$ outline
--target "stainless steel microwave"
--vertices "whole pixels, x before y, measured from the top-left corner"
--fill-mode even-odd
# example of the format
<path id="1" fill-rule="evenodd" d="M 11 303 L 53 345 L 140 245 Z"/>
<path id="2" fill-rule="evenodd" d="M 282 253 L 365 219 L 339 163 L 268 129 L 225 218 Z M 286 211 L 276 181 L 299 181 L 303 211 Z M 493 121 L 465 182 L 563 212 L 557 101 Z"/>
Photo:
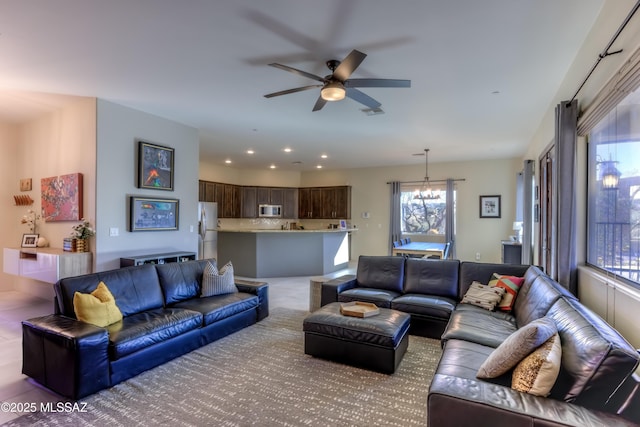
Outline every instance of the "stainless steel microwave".
<path id="1" fill-rule="evenodd" d="M 282 211 L 282 206 L 280 205 L 271 205 L 261 204 L 258 209 L 259 213 L 259 217 L 277 217 L 275 218 L 281 217 Z"/>

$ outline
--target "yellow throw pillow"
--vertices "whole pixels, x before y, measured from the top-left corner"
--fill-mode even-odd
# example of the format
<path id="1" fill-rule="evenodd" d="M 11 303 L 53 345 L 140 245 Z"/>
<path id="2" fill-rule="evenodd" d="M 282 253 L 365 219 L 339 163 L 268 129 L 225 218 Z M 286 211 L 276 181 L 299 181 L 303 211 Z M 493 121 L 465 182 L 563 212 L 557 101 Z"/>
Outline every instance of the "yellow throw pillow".
<path id="1" fill-rule="evenodd" d="M 104 327 L 120 321 L 123 317 L 121 312 L 117 306 L 114 297 L 104 283 L 100 282 L 95 290 L 90 294 L 75 292 L 73 300 L 74 309 L 77 319 L 97 326 Z"/>

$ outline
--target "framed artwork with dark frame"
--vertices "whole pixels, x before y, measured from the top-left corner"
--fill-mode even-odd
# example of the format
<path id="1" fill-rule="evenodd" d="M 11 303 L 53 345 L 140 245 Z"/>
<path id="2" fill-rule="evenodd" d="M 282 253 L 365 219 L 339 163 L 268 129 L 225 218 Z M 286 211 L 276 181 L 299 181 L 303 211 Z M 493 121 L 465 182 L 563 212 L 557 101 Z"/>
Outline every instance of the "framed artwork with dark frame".
<path id="1" fill-rule="evenodd" d="M 179 199 L 156 198 L 146 197 L 130 196 L 130 218 L 129 231 L 157 231 L 178 230 L 179 220 Z"/>
<path id="2" fill-rule="evenodd" d="M 480 218 L 501 218 L 501 195 L 480 195 L 479 198 L 479 214 Z"/>
<path id="3" fill-rule="evenodd" d="M 21 247 L 28 248 L 36 248 L 39 236 L 39 234 L 23 234 L 22 242 Z"/>
<path id="4" fill-rule="evenodd" d="M 143 141 L 138 141 L 138 188 L 142 188 L 173 191 L 174 189 L 174 162 L 175 150 L 172 148 L 158 145 Z"/>

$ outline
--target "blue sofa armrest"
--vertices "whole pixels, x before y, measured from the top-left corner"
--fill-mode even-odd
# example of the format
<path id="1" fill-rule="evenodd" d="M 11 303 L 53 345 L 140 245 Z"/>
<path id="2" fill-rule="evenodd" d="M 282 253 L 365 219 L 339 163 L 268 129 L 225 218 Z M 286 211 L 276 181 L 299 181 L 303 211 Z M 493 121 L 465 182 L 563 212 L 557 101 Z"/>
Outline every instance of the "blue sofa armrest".
<path id="1" fill-rule="evenodd" d="M 49 315 L 43 317 L 33 318 L 22 322 L 23 338 L 23 363 L 22 372 L 48 388 L 66 397 L 76 400 L 110 386 L 110 370 L 108 352 L 109 337 L 106 329 L 102 328 L 61 315 Z"/>
<path id="2" fill-rule="evenodd" d="M 268 287 L 268 283 L 263 282 L 235 279 L 236 286 L 240 292 L 251 293 L 249 294 L 257 295 L 259 299 L 258 315 L 257 322 L 265 318 L 269 315 Z"/>
<path id="3" fill-rule="evenodd" d="M 357 280 L 355 275 L 345 275 L 322 283 L 321 290 L 321 301 L 320 305 L 323 306 L 333 302 L 337 302 L 339 294 L 349 289 L 355 288 L 357 285 Z"/>

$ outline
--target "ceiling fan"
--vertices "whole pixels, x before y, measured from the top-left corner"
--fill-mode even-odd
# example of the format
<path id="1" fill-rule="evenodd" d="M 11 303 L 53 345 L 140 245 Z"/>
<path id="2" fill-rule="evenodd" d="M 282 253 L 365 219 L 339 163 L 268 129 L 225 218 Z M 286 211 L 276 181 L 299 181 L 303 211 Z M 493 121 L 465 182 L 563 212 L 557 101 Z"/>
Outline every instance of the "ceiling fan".
<path id="1" fill-rule="evenodd" d="M 357 89 L 359 87 L 382 87 L 403 88 L 411 86 L 411 80 L 364 78 L 348 79 L 351 75 L 368 55 L 354 49 L 342 61 L 330 60 L 325 63 L 332 73 L 324 77 L 319 76 L 288 66 L 276 63 L 272 63 L 267 65 L 321 82 L 322 84 L 311 85 L 285 90 L 263 95 L 268 98 L 294 93 L 321 87 L 320 94 L 314 106 L 312 111 L 317 111 L 323 108 L 326 102 L 338 101 L 348 97 L 372 109 L 380 108 L 381 103 Z"/>

